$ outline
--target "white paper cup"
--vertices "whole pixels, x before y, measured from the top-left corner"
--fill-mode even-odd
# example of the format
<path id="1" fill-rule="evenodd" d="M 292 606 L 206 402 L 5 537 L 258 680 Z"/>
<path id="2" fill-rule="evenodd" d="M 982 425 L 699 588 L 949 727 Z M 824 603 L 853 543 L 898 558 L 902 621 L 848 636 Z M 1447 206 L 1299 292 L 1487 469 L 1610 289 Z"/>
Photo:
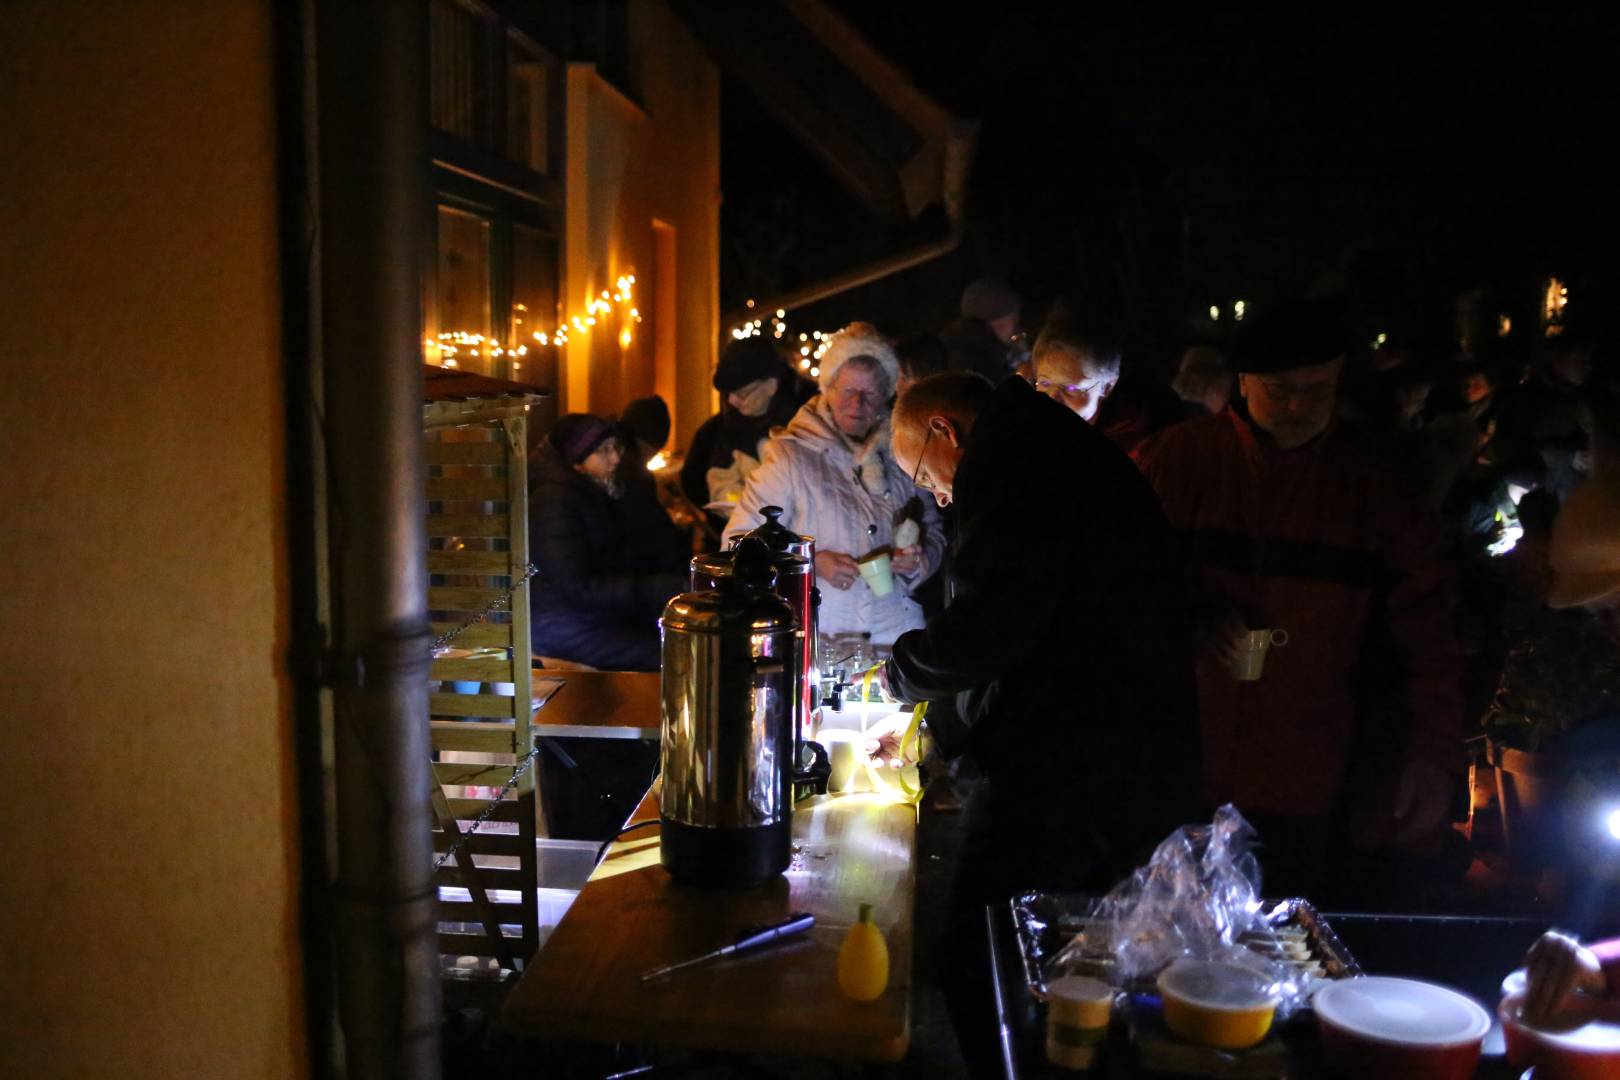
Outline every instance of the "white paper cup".
<path id="1" fill-rule="evenodd" d="M 886 549 L 870 553 L 857 560 L 860 574 L 874 594 L 881 597 L 890 594 L 893 590 L 892 566 L 889 553 Z"/>
<path id="2" fill-rule="evenodd" d="M 1247 630 L 1239 644 L 1238 651 L 1231 664 L 1232 675 L 1239 681 L 1256 681 L 1261 678 L 1266 654 L 1269 648 L 1285 646 L 1288 641 L 1287 631 L 1280 629 Z"/>

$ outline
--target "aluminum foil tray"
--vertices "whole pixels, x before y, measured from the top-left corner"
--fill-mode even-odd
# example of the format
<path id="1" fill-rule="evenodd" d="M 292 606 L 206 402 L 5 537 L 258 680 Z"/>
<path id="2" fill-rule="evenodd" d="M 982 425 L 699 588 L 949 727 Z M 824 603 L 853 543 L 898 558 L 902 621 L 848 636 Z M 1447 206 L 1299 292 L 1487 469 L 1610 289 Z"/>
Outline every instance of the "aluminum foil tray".
<path id="1" fill-rule="evenodd" d="M 1114 972 L 1111 922 L 1096 915 L 1101 899 L 1090 895 L 1031 892 L 1015 896 L 1010 902 L 1022 966 L 1029 992 L 1038 1001 L 1046 1001 L 1045 969 L 1052 958 L 1077 937 L 1081 943 L 1076 971 L 1109 980 Z M 1309 901 L 1298 897 L 1268 903 L 1263 914 L 1273 933 L 1240 939 L 1245 945 L 1265 955 L 1290 962 L 1312 979 L 1342 979 L 1361 975 L 1360 966 L 1330 926 Z M 1132 990 L 1152 991 L 1151 981 Z"/>

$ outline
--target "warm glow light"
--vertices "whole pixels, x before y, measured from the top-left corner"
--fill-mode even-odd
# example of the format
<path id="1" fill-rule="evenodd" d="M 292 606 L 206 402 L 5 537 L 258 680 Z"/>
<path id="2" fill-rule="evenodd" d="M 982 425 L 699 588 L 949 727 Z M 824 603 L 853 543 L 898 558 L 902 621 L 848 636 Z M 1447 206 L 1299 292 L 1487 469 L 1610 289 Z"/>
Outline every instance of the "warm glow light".
<path id="1" fill-rule="evenodd" d="M 668 458 L 663 451 L 659 451 L 647 460 L 646 466 L 649 471 L 656 471 L 667 466 L 668 462 Z"/>
<path id="2" fill-rule="evenodd" d="M 1506 337 L 1511 333 L 1512 327 L 1512 321 L 1510 316 L 1505 314 L 1499 314 L 1498 321 L 1498 333 L 1499 337 Z"/>
<path id="3" fill-rule="evenodd" d="M 1233 308 L 1233 315 L 1235 320 L 1240 321 L 1243 319 L 1246 313 L 1246 302 L 1241 299 L 1234 301 Z"/>
<path id="4" fill-rule="evenodd" d="M 818 367 L 811 367 L 809 373 L 813 377 L 819 377 L 820 372 Z"/>
<path id="5" fill-rule="evenodd" d="M 1211 305 L 1209 309 L 1209 316 L 1212 321 L 1218 321 L 1220 317 L 1220 308 L 1215 305 Z"/>
<path id="6" fill-rule="evenodd" d="M 1381 332 L 1376 335 L 1374 345 L 1380 347 L 1387 343 L 1387 333 Z"/>
<path id="7" fill-rule="evenodd" d="M 807 357 L 800 361 L 801 368 L 808 369 L 811 367 L 811 360 Z"/>
<path id="8" fill-rule="evenodd" d="M 628 348 L 631 344 L 633 339 L 631 329 L 627 326 L 621 330 L 618 341 L 621 348 Z"/>
<path id="9" fill-rule="evenodd" d="M 777 309 L 775 314 L 777 319 L 781 319 L 785 318 L 786 313 L 784 309 Z"/>

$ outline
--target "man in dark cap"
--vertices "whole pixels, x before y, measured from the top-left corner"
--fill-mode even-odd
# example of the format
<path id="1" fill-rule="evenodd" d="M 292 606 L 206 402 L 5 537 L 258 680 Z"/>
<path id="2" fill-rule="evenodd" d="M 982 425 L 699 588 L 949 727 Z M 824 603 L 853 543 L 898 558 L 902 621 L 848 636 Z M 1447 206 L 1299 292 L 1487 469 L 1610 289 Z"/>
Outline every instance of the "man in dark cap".
<path id="1" fill-rule="evenodd" d="M 724 350 L 713 377 L 713 387 L 723 395 L 725 407 L 698 428 L 681 471 L 681 490 L 696 507 L 705 508 L 733 503 L 739 498 L 748 476 L 759 463 L 761 445 L 774 427 L 784 426 L 816 391 L 815 384 L 794 374 L 771 344 L 759 336 L 734 341 Z M 710 512 L 709 518 L 718 535 L 730 513 Z"/>
<path id="2" fill-rule="evenodd" d="M 1460 652 L 1455 638 L 1453 578 L 1441 556 L 1439 522 L 1387 447 L 1335 421 L 1336 388 L 1351 338 L 1338 302 L 1316 299 L 1283 304 L 1251 320 L 1233 350 L 1241 397 L 1221 412 L 1168 429 L 1142 445 L 1135 455 L 1185 544 L 1202 628 L 1198 675 L 1207 796 L 1212 803 L 1233 802 L 1259 827 L 1269 895 L 1322 895 L 1345 857 L 1389 847 L 1432 854 L 1438 847 L 1463 763 Z"/>
<path id="3" fill-rule="evenodd" d="M 671 426 L 670 412 L 663 399 L 657 394 L 631 401 L 620 415 L 618 427 L 624 450 L 617 473 L 624 492 L 620 505 L 629 527 L 629 538 L 638 558 L 653 565 L 664 565 L 672 559 L 679 564 L 691 555 L 691 536 L 673 521 L 664 508 L 659 492 L 659 483 L 648 465 L 668 442 Z"/>

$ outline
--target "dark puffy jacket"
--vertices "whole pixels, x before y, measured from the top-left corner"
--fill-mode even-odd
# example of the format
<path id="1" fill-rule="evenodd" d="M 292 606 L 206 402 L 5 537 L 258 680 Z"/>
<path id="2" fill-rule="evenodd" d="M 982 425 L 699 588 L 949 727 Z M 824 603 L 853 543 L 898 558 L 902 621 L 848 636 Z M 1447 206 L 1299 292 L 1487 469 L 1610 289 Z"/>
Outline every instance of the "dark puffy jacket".
<path id="1" fill-rule="evenodd" d="M 946 752 L 971 750 L 992 784 L 992 829 L 1028 856 L 1016 869 L 1025 885 L 1039 881 L 1070 884 L 1056 864 L 1091 843 L 1091 885 L 1106 885 L 1171 828 L 1195 819 L 1198 751 L 1189 622 L 1173 538 L 1152 491 L 1125 455 L 1100 432 L 1020 379 L 1008 379 L 973 424 L 953 484 L 959 526 L 951 557 L 951 596 L 944 611 L 897 641 L 888 671 L 891 688 L 905 701 L 930 701 L 930 727 Z M 1042 836 L 1065 848 L 1043 850 Z"/>
<path id="2" fill-rule="evenodd" d="M 1212 656 L 1198 663 L 1199 710 L 1205 734 L 1207 795 L 1251 813 L 1321 816 L 1338 808 L 1352 768 L 1373 781 L 1357 794 L 1350 831 L 1363 844 L 1377 843 L 1393 812 L 1393 783 L 1405 762 L 1417 758 L 1456 772 L 1462 765 L 1461 654 L 1456 640 L 1453 576 L 1441 556 L 1439 523 L 1382 444 L 1340 425 L 1298 450 L 1280 450 L 1237 409 L 1178 425 L 1142 445 L 1136 456 L 1187 546 L 1199 599 L 1213 610 L 1235 611 L 1253 628 L 1283 628 L 1290 636 L 1285 647 L 1269 649 L 1260 681 L 1240 683 Z"/>
<path id="3" fill-rule="evenodd" d="M 674 556 L 651 560 L 633 541 L 624 508 L 598 485 L 575 470 L 547 442 L 529 461 L 529 538 L 531 558 L 539 571 L 531 586 L 532 649 L 535 653 L 606 669 L 655 671 L 659 665 L 658 617 L 668 599 L 686 588 L 686 578 Z"/>

